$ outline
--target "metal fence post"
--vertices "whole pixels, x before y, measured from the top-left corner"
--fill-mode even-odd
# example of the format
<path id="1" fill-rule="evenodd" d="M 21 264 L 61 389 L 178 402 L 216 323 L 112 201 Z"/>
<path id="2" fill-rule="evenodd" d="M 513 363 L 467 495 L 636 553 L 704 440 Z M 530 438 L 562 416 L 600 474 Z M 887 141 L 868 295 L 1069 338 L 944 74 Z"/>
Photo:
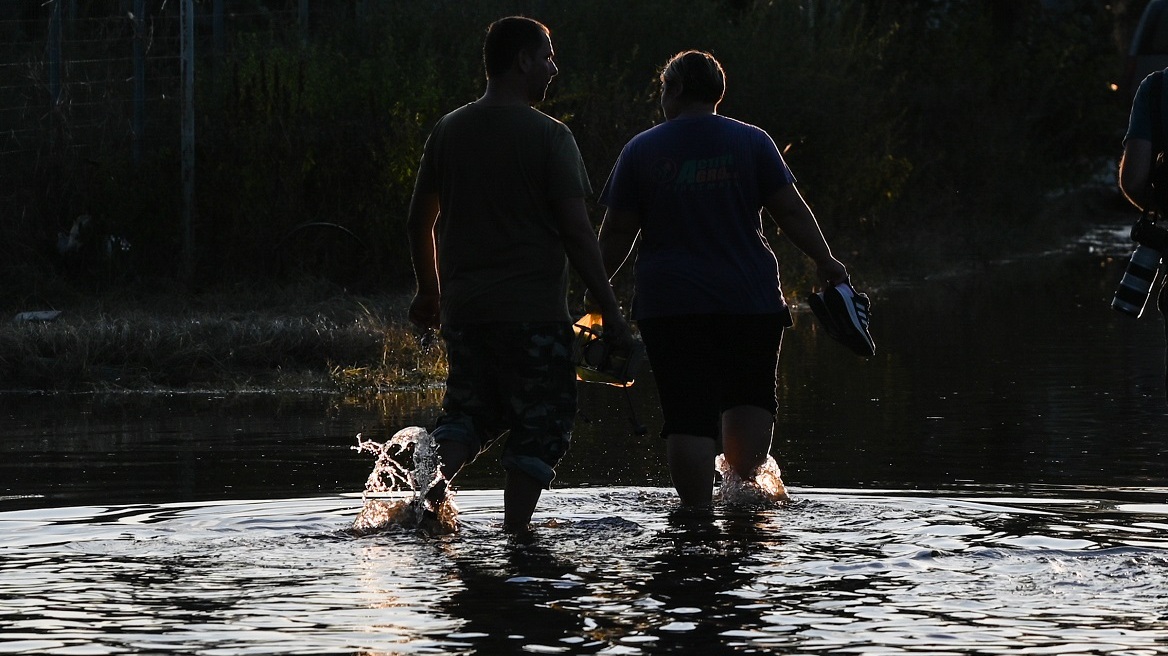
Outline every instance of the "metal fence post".
<path id="1" fill-rule="evenodd" d="M 181 110 L 182 204 L 183 275 L 188 281 L 193 277 L 195 256 L 194 235 L 193 227 L 195 212 L 195 117 L 194 109 L 195 49 L 195 11 L 194 0 L 182 0 L 180 12 L 182 106 Z"/>
<path id="2" fill-rule="evenodd" d="M 61 76 L 62 42 L 62 4 L 59 0 L 54 2 L 50 18 L 48 40 L 49 74 L 49 87 L 51 106 L 51 116 L 55 117 L 58 111 L 62 90 Z M 56 139 L 53 134 L 50 139 Z M 51 119 L 55 124 L 55 118 Z"/>
<path id="3" fill-rule="evenodd" d="M 133 97 L 132 142 L 132 160 L 135 167 L 141 163 L 142 142 L 144 137 L 145 105 L 145 10 L 146 0 L 134 0 L 134 6 L 132 19 L 133 29 L 133 68 L 134 74 Z"/>
<path id="4" fill-rule="evenodd" d="M 222 57 L 225 51 L 226 36 L 225 31 L 225 0 L 213 0 L 212 9 L 212 32 L 213 52 L 216 62 Z"/>

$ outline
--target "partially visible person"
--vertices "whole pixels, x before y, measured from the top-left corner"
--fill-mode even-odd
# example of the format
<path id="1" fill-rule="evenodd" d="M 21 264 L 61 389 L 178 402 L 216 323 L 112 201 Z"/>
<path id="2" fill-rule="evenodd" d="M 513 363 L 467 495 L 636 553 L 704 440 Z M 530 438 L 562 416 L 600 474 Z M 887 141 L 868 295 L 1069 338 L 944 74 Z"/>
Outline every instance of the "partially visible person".
<path id="1" fill-rule="evenodd" d="M 1153 72 L 1140 83 L 1133 100 L 1119 167 L 1118 186 L 1129 202 L 1144 214 L 1133 228 L 1132 238 L 1139 243 L 1150 247 L 1162 255 L 1168 254 L 1168 234 L 1156 223 L 1168 209 L 1168 163 L 1157 163 L 1168 146 L 1165 127 L 1168 116 L 1168 70 Z M 1162 278 L 1157 303 L 1160 313 L 1165 316 L 1165 335 L 1168 342 L 1168 288 Z M 1165 373 L 1165 391 L 1168 395 L 1168 358 L 1166 358 Z M 1138 305 L 1142 310 L 1146 295 Z"/>
<path id="2" fill-rule="evenodd" d="M 1161 206 L 1163 199 L 1158 203 L 1152 183 L 1152 172 L 1156 156 L 1165 149 L 1165 112 L 1168 108 L 1168 101 L 1165 97 L 1164 71 L 1157 71 L 1146 77 L 1140 84 L 1133 99 L 1128 126 L 1123 143 L 1123 152 L 1119 167 L 1119 188 L 1131 204 L 1143 212 L 1161 212 L 1167 209 Z"/>
<path id="3" fill-rule="evenodd" d="M 538 21 L 513 15 L 490 24 L 482 47 L 487 89 L 480 98 L 442 117 L 433 128 L 422 156 L 408 218 L 408 231 L 417 290 L 409 312 L 410 321 L 423 328 L 439 328 L 447 350 L 449 370 L 441 415 L 433 432 L 444 478 L 425 494 L 429 504 L 439 504 L 459 470 L 507 433 L 501 459 L 507 475 L 504 492 L 504 530 L 526 530 L 543 490 L 551 485 L 555 467 L 569 448 L 576 407 L 575 370 L 570 356 L 573 335 L 567 302 L 570 263 L 602 309 L 607 339 L 628 339 L 628 329 L 605 272 L 584 199 L 592 191 L 576 142 L 566 125 L 531 107 L 543 99 L 552 77 L 558 74 L 549 29 Z"/>
<path id="4" fill-rule="evenodd" d="M 671 57 L 660 75 L 662 108 L 666 121 L 634 137 L 623 149 L 600 197 L 607 210 L 599 236 L 607 273 L 614 276 L 637 242 L 632 318 L 636 319 L 657 384 L 664 420 L 662 431 L 671 479 L 683 506 L 712 504 L 716 455 L 722 453 L 731 473 L 750 481 L 768 461 L 777 410 L 776 369 L 784 329 L 793 324 L 780 284 L 777 260 L 764 235 L 761 210 L 765 208 L 790 240 L 816 263 L 818 278 L 832 288 L 849 280 L 845 266 L 834 257 L 813 215 L 794 184 L 795 180 L 770 136 L 763 130 L 716 113 L 726 88 L 723 68 L 711 54 L 690 50 Z"/>

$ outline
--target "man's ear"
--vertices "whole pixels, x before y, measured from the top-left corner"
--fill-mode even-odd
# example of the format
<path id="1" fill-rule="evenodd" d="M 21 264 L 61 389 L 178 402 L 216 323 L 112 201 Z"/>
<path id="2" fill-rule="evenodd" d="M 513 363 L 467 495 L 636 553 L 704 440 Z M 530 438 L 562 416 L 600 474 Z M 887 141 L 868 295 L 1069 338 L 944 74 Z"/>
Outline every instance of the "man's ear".
<path id="1" fill-rule="evenodd" d="M 531 50 L 527 49 L 522 49 L 516 54 L 515 65 L 520 73 L 525 73 L 529 71 L 533 62 L 533 54 Z"/>

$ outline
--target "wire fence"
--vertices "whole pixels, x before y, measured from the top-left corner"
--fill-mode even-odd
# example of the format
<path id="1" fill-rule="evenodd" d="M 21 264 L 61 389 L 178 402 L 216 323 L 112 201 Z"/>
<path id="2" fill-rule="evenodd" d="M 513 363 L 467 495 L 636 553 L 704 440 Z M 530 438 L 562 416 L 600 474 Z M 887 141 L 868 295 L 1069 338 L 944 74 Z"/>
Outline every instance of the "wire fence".
<path id="1" fill-rule="evenodd" d="M 139 144 L 148 133 L 159 139 L 167 132 L 161 128 L 178 99 L 178 34 L 176 12 L 159 12 L 152 16 L 115 12 L 97 16 L 69 16 L 62 4 L 49 4 L 19 17 L 0 20 L 0 33 L 9 36 L 0 65 L 0 124 L 5 126 L 0 152 L 4 167 L 54 153 L 73 152 L 82 157 L 95 157 Z"/>
<path id="2" fill-rule="evenodd" d="M 29 162 L 52 155 L 99 159 L 128 154 L 135 150 L 173 146 L 179 135 L 177 124 L 181 98 L 181 33 L 179 0 L 122 0 L 82 3 L 77 0 L 19 0 L 0 10 L 0 168 L 27 167 Z M 304 18 L 304 0 L 295 7 L 274 10 L 254 3 L 250 10 L 227 12 L 225 0 L 194 2 L 196 49 L 203 63 L 224 52 L 227 32 L 235 25 L 267 24 L 270 29 L 294 29 Z"/>
<path id="3" fill-rule="evenodd" d="M 182 67 L 187 62 L 202 80 L 224 72 L 233 33 L 264 33 L 281 40 L 305 39 L 312 12 L 359 16 L 366 1 L 284 0 L 6 0 L 0 4 L 0 234 L 40 246 L 86 212 L 103 175 L 107 182 L 116 170 L 121 178 L 145 159 L 148 166 L 174 170 L 174 176 L 189 176 L 184 155 L 194 149 L 186 140 L 195 96 Z M 184 197 L 181 212 L 188 213 L 193 200 Z M 193 17 L 193 24 L 184 30 L 183 20 Z"/>

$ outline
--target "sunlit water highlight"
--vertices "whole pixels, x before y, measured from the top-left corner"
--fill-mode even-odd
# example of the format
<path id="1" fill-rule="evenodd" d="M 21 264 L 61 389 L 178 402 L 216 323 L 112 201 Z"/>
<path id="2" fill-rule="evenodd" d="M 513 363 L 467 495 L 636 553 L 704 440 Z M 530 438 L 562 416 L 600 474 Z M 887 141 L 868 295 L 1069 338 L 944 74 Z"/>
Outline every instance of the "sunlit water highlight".
<path id="1" fill-rule="evenodd" d="M 383 444 L 364 439 L 359 435 L 356 451 L 376 454 L 376 462 L 366 481 L 362 507 L 349 530 L 357 535 L 368 535 L 383 531 L 399 529 L 420 529 L 431 535 L 452 533 L 457 530 L 457 509 L 453 489 L 435 504 L 427 505 L 423 494 L 440 481 L 439 460 L 433 438 L 423 427 L 411 426 L 398 431 Z M 427 509 L 433 518 L 426 520 Z"/>
<path id="2" fill-rule="evenodd" d="M 462 491 L 459 534 L 434 538 L 403 530 L 355 538 L 348 530 L 362 503 L 358 496 L 210 503 L 61 508 L 0 513 L 0 653 L 75 654 L 153 653 L 276 654 L 375 653 L 726 653 L 840 653 L 1155 654 L 1168 650 L 1168 508 L 1164 490 L 1109 491 L 1061 490 L 1050 498 L 1004 490 L 952 494 L 794 489 L 792 503 L 764 511 L 679 512 L 672 491 L 659 488 L 581 488 L 546 492 L 532 535 L 520 540 L 501 533 L 501 497 L 497 492 Z"/>
<path id="3" fill-rule="evenodd" d="M 781 471 L 774 457 L 769 455 L 761 467 L 750 478 L 742 478 L 735 473 L 723 455 L 718 455 L 714 461 L 720 484 L 717 489 L 716 501 L 726 506 L 763 508 L 788 501 L 789 497 L 781 477 Z"/>
<path id="4" fill-rule="evenodd" d="M 376 461 L 366 481 L 362 506 L 349 530 L 353 535 L 366 536 L 385 531 L 419 529 L 430 535 L 456 533 L 458 525 L 458 508 L 454 501 L 457 491 L 452 486 L 437 505 L 427 505 L 425 493 L 442 478 L 435 441 L 423 427 L 411 426 L 398 431 L 384 443 L 364 439 L 359 435 L 356 451 L 376 455 Z M 770 455 L 754 476 L 744 479 L 736 474 L 721 454 L 714 460 L 720 481 L 716 497 L 717 502 L 725 506 L 758 510 L 774 506 L 789 500 L 777 462 Z M 427 507 L 431 512 L 431 519 L 427 522 L 426 515 Z"/>

